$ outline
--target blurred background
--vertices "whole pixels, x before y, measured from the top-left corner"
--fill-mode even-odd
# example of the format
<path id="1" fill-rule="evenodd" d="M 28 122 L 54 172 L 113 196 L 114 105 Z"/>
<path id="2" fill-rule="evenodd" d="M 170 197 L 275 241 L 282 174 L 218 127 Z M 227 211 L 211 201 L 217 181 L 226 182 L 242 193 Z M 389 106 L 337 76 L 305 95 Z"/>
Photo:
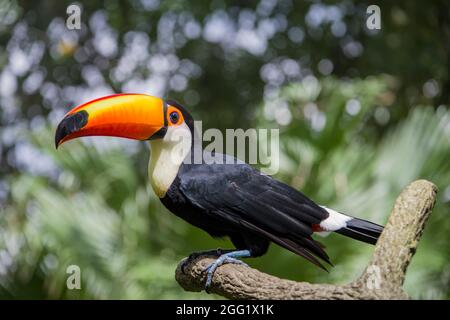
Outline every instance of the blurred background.
<path id="1" fill-rule="evenodd" d="M 174 99 L 186 106 L 206 128 L 280 128 L 281 168 L 276 177 L 300 190 L 318 202 L 350 214 L 384 224 L 396 197 L 407 184 L 418 178 L 427 178 L 439 187 L 438 199 L 406 278 L 406 290 L 412 297 L 420 299 L 450 299 L 450 291 L 450 3 L 446 0 L 430 2 L 376 1 L 381 10 L 381 30 L 368 30 L 366 8 L 373 2 L 357 1 L 297 1 L 291 0 L 229 1 L 133 0 L 87 1 L 0 1 L 0 298 L 89 299 L 168 299 L 172 298 L 217 299 L 214 295 L 184 292 L 174 279 L 174 271 L 179 260 L 193 251 L 232 246 L 227 240 L 215 240 L 171 214 L 160 204 L 149 187 L 147 177 L 148 145 L 140 142 L 109 138 L 83 139 L 65 144 L 56 152 L 53 141 L 56 124 L 71 107 L 91 99 L 117 92 L 138 92 Z M 287 279 L 340 284 L 352 280 L 362 272 L 374 248 L 334 234 L 322 240 L 335 266 L 327 274 L 295 255 L 272 244 L 268 255 L 247 262 L 262 271 Z M 66 8 L 73 3 L 81 7 L 81 30 L 68 30 Z M 68 265 L 78 265 L 81 270 L 81 290 L 67 290 Z"/>

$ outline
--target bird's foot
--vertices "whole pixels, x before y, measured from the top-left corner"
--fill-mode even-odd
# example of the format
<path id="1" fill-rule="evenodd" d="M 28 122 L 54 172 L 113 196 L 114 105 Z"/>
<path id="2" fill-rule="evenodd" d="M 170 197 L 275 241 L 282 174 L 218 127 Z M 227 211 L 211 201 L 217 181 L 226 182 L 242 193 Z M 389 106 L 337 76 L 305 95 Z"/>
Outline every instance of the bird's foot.
<path id="1" fill-rule="evenodd" d="M 220 255 L 218 259 L 206 267 L 202 272 L 207 272 L 207 277 L 205 285 L 205 290 L 208 294 L 212 282 L 212 278 L 217 268 L 224 264 L 229 263 L 237 264 L 241 265 L 248 266 L 247 264 L 242 261 L 236 258 L 241 258 L 250 257 L 251 255 L 250 250 L 236 250 L 238 251 L 233 251 Z"/>
<path id="2" fill-rule="evenodd" d="M 186 268 L 191 262 L 201 256 L 215 256 L 219 257 L 222 255 L 233 251 L 234 250 L 227 249 L 223 249 L 217 248 L 219 249 L 216 249 L 201 251 L 191 253 L 183 262 L 181 266 L 181 271 L 185 274 Z"/>

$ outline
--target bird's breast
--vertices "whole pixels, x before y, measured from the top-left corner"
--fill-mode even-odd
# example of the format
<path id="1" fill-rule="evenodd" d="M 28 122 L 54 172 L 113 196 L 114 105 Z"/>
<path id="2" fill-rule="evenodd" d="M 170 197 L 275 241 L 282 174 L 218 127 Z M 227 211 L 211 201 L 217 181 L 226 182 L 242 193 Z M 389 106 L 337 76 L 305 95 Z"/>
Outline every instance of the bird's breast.
<path id="1" fill-rule="evenodd" d="M 159 198 L 163 198 L 177 176 L 185 155 L 175 152 L 172 146 L 160 141 L 151 141 L 151 155 L 148 168 L 149 179 L 153 190 Z"/>

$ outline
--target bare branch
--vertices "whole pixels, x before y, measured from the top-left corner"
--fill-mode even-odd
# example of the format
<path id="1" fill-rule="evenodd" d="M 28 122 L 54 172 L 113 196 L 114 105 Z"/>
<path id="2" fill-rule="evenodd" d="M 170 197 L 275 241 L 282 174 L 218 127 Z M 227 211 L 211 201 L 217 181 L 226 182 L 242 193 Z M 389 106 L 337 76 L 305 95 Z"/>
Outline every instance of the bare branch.
<path id="1" fill-rule="evenodd" d="M 360 278 L 346 285 L 313 284 L 282 279 L 263 273 L 255 269 L 235 264 L 226 264 L 218 268 L 215 273 L 210 291 L 231 299 L 376 299 L 407 299 L 408 297 L 402 288 L 407 268 L 415 252 L 427 220 L 435 203 L 437 189 L 435 185 L 425 180 L 418 180 L 406 187 L 397 199 L 387 224 L 376 245 L 372 259 L 365 271 Z M 185 274 L 181 270 L 181 262 L 176 271 L 176 280 L 186 291 L 203 291 L 205 280 L 205 275 L 202 271 L 206 266 L 214 261 L 212 257 L 199 257 L 188 265 L 185 269 Z"/>

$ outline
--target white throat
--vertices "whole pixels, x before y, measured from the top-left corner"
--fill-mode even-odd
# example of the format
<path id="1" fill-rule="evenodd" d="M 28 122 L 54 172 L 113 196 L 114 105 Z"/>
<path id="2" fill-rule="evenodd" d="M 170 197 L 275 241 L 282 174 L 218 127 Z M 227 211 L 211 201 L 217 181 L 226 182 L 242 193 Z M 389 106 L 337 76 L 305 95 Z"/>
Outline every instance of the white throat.
<path id="1" fill-rule="evenodd" d="M 163 198 L 178 174 L 179 169 L 182 163 L 191 149 L 192 141 L 192 136 L 188 126 L 184 122 L 182 125 L 176 126 L 169 126 L 163 139 L 150 140 L 151 152 L 148 170 L 150 181 L 153 189 L 155 193 L 159 198 Z"/>

